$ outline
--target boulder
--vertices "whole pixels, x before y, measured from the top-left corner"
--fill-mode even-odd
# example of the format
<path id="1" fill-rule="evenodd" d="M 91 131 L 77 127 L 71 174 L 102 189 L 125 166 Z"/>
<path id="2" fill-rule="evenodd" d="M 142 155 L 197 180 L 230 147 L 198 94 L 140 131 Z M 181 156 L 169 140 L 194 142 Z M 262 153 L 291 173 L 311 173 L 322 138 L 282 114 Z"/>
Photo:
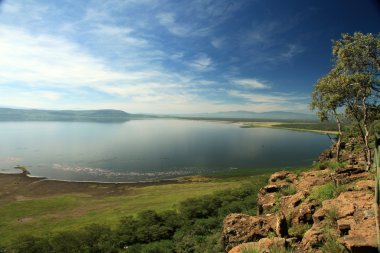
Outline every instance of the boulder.
<path id="1" fill-rule="evenodd" d="M 301 177 L 297 180 L 294 182 L 295 188 L 296 186 L 297 191 L 309 191 L 312 187 L 316 186 L 323 185 L 328 182 L 331 181 L 331 177 L 330 172 L 328 169 L 323 169 L 325 170 L 313 171 L 305 172 L 301 173 Z"/>
<path id="2" fill-rule="evenodd" d="M 309 192 L 307 191 L 300 191 L 293 195 L 285 196 L 281 197 L 281 211 L 288 217 L 293 217 L 293 214 L 295 214 L 299 212 L 299 207 L 305 200 L 309 194 Z"/>
<path id="3" fill-rule="evenodd" d="M 313 203 L 307 202 L 303 202 L 302 204 L 292 210 L 291 217 L 291 223 L 292 225 L 305 224 L 312 224 L 313 222 L 313 215 L 317 208 L 317 207 L 318 206 Z"/>
<path id="4" fill-rule="evenodd" d="M 364 190 L 362 191 L 343 192 L 335 199 L 327 200 L 322 203 L 322 207 L 314 213 L 313 217 L 314 225 L 306 234 L 301 244 L 303 248 L 311 247 L 324 237 L 320 237 L 320 229 L 326 221 L 332 223 L 331 219 L 335 220 L 337 233 L 340 236 L 338 242 L 345 246 L 350 252 L 373 252 L 370 250 L 377 250 L 376 227 L 375 214 L 373 208 L 373 192 Z"/>
<path id="5" fill-rule="evenodd" d="M 243 243 L 257 241 L 262 238 L 264 238 L 272 234 L 281 237 L 285 236 L 287 232 L 286 221 L 285 216 L 282 214 L 261 216 L 251 216 L 244 214 L 234 213 L 227 216 L 224 221 L 223 233 L 222 237 L 225 248 L 228 250 L 235 246 Z"/>
<path id="6" fill-rule="evenodd" d="M 242 253 L 244 249 L 249 250 L 259 249 L 260 251 L 258 252 L 263 253 L 271 253 L 271 248 L 274 247 L 281 248 L 285 249 L 286 245 L 286 240 L 283 238 L 275 237 L 273 238 L 263 238 L 258 241 L 259 242 L 254 242 L 244 243 L 234 247 L 227 253 Z"/>
<path id="7" fill-rule="evenodd" d="M 289 183 L 278 183 L 274 184 L 269 184 L 265 187 L 261 188 L 258 194 L 257 204 L 258 208 L 258 215 L 260 215 L 264 213 L 270 213 L 272 208 L 276 205 L 276 192 L 279 192 L 280 190 L 289 186 Z"/>
<path id="8" fill-rule="evenodd" d="M 292 182 L 298 177 L 295 174 L 287 171 L 279 171 L 281 172 L 277 172 L 273 174 L 272 174 L 268 182 L 268 184 L 275 183 L 279 181 L 281 181 L 285 180 L 287 182 Z"/>
<path id="9" fill-rule="evenodd" d="M 313 227 L 306 232 L 301 242 L 298 246 L 296 252 L 312 252 L 312 250 L 316 248 L 323 243 L 324 239 L 324 235 L 322 227 L 317 225 L 313 225 Z"/>

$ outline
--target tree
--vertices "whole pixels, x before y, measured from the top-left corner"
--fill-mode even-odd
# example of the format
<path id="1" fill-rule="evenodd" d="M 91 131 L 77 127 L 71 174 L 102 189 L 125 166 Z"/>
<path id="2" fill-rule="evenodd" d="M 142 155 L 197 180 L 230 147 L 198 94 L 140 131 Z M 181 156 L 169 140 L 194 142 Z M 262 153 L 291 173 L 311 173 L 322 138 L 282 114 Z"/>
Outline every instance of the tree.
<path id="1" fill-rule="evenodd" d="M 355 35 L 343 34 L 342 39 L 335 42 L 333 48 L 333 54 L 335 58 L 335 69 L 339 74 L 344 82 L 347 91 L 346 98 L 346 112 L 356 123 L 360 131 L 360 135 L 364 143 L 364 152 L 367 165 L 370 166 L 372 161 L 371 151 L 369 147 L 369 127 L 372 122 L 380 116 L 377 112 L 379 107 L 380 89 L 380 33 L 376 36 L 369 34 L 365 35 L 361 33 L 353 33 Z"/>
<path id="2" fill-rule="evenodd" d="M 317 84 L 316 84 L 312 93 L 312 97 L 310 105 L 312 110 L 318 109 L 317 114 L 319 118 L 322 122 L 328 120 L 332 117 L 334 117 L 336 121 L 338 128 L 338 134 L 336 146 L 336 159 L 339 163 L 341 141 L 343 136 L 342 133 L 342 123 L 343 113 L 339 112 L 339 108 L 340 110 L 344 104 L 344 90 L 338 81 L 336 73 L 330 71 L 330 73 L 318 80 Z"/>
<path id="3" fill-rule="evenodd" d="M 370 126 L 374 121 L 380 117 L 379 113 L 380 83 L 380 35 L 364 34 L 358 32 L 351 35 L 347 34 L 343 34 L 341 39 L 333 42 L 333 46 L 332 50 L 333 56 L 333 66 L 330 72 L 318 81 L 314 88 L 311 106 L 317 109 L 323 120 L 327 115 L 340 107 L 344 110 L 346 116 L 354 122 L 359 130 L 359 135 L 363 143 L 364 156 L 368 167 L 371 165 L 372 161 L 371 151 L 369 146 Z"/>

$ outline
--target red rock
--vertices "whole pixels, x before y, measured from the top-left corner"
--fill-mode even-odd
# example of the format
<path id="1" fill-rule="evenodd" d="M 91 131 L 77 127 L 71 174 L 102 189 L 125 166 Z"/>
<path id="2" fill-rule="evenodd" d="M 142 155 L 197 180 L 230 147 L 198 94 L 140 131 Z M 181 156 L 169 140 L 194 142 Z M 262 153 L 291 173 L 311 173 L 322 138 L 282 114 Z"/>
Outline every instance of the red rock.
<path id="1" fill-rule="evenodd" d="M 244 249 L 251 250 L 255 249 L 259 249 L 261 253 L 271 253 L 271 248 L 274 247 L 281 248 L 285 249 L 286 241 L 284 238 L 275 237 L 273 238 L 263 238 L 258 241 L 259 242 L 254 242 L 244 243 L 237 246 L 236 246 L 229 251 L 227 252 L 230 253 L 242 253 Z"/>
<path id="2" fill-rule="evenodd" d="M 279 171 L 281 172 L 277 172 L 271 175 L 269 180 L 268 183 L 269 184 L 277 182 L 283 180 L 285 180 L 289 182 L 293 182 L 297 177 L 295 174 L 287 171 Z"/>
<path id="3" fill-rule="evenodd" d="M 237 245 L 243 243 L 255 241 L 267 237 L 271 233 L 276 234 L 280 237 L 285 236 L 287 231 L 286 224 L 285 216 L 282 214 L 277 215 L 257 216 L 252 216 L 236 213 L 234 213 L 227 216 L 224 221 L 223 235 L 222 236 L 225 247 L 228 250 Z"/>

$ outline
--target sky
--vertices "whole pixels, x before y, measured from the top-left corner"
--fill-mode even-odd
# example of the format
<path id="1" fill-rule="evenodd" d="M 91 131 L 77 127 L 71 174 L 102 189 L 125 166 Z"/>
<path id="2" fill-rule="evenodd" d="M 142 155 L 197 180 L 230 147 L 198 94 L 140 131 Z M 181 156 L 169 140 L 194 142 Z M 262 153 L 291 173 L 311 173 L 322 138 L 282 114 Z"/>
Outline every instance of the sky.
<path id="1" fill-rule="evenodd" d="M 308 106 L 312 89 L 317 80 L 329 71 L 332 63 L 331 56 L 332 41 L 340 38 L 341 33 L 352 33 L 358 31 L 365 33 L 380 33 L 380 2 L 373 0 L 289 0 L 285 1 L 273 0 L 99 0 L 95 1 L 61 0 L 0 0 L 0 107 L 52 109 L 118 109 L 133 113 L 172 114 L 245 110 L 258 112 L 275 111 L 310 112 Z"/>

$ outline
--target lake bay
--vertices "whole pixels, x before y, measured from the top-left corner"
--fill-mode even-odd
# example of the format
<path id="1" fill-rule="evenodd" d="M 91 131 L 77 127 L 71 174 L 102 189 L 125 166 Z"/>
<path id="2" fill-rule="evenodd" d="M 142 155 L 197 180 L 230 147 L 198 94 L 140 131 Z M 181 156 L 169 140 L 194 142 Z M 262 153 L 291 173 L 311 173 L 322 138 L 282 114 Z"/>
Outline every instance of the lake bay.
<path id="1" fill-rule="evenodd" d="M 7 173 L 16 171 L 12 168 L 17 165 L 25 166 L 30 171 L 32 176 L 41 176 L 53 179 L 81 181 L 131 182 L 164 179 L 200 174 L 228 173 L 232 171 L 247 170 L 253 170 L 261 168 L 280 168 L 304 166 L 310 165 L 316 159 L 321 151 L 329 147 L 331 143 L 328 137 L 323 134 L 264 128 L 241 128 L 236 124 L 217 122 L 165 119 L 151 119 L 147 120 L 134 120 L 121 123 L 53 122 L 0 122 L 0 138 L 2 143 L 0 149 L 0 172 Z"/>

